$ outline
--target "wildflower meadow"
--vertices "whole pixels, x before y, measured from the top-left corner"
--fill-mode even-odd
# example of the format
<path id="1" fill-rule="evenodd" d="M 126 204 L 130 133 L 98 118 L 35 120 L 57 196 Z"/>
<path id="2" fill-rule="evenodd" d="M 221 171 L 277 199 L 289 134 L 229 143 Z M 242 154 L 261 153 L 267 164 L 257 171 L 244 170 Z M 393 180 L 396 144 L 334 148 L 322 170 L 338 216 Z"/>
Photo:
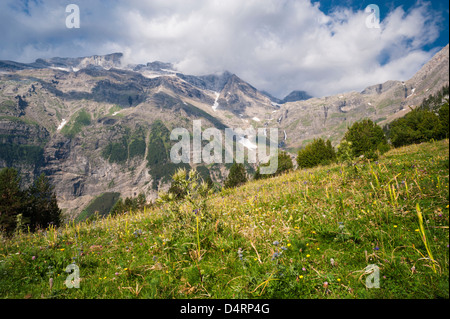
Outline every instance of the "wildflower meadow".
<path id="1" fill-rule="evenodd" d="M 338 299 L 396 299 L 449 298 L 449 144 L 447 140 L 408 146 L 388 151 L 376 161 L 361 159 L 349 164 L 334 164 L 308 169 L 297 169 L 277 177 L 248 182 L 240 187 L 228 189 L 196 199 L 161 204 L 152 208 L 85 222 L 72 222 L 33 233 L 18 232 L 11 238 L 1 238 L 0 253 L 0 298 L 55 299 L 90 298 L 115 299 L 139 298 L 164 299 Z"/>

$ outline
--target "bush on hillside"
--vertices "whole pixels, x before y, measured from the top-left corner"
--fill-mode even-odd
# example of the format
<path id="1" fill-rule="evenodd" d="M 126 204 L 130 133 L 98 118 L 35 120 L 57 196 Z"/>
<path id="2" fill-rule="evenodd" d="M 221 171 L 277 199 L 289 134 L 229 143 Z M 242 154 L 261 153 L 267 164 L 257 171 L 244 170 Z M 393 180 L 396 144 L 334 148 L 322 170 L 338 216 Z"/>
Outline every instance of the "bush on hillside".
<path id="1" fill-rule="evenodd" d="M 367 158 L 372 159 L 377 159 L 379 155 L 383 154 L 390 148 L 382 128 L 369 119 L 363 119 L 362 121 L 356 122 L 348 129 L 344 136 L 344 140 L 351 143 L 352 157 L 358 157 L 362 155 Z"/>
<path id="2" fill-rule="evenodd" d="M 319 138 L 310 143 L 303 149 L 298 152 L 297 163 L 300 168 L 309 168 L 320 165 L 325 165 L 333 162 L 336 158 L 336 153 L 329 140 L 325 142 L 323 139 Z"/>
<path id="3" fill-rule="evenodd" d="M 412 144 L 416 144 L 432 140 L 439 140 L 449 137 L 449 103 L 448 98 L 449 90 L 449 86 L 444 86 L 438 93 L 423 100 L 420 106 L 414 109 L 403 117 L 395 120 L 389 124 L 385 126 L 385 130 L 393 146 L 398 147 Z"/>

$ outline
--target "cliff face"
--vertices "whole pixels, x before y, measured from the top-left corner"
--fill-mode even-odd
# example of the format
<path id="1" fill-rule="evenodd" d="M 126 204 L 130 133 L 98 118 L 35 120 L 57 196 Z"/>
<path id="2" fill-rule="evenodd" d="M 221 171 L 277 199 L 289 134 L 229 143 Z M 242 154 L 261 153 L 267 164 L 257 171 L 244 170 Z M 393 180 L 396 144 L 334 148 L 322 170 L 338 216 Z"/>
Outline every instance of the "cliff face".
<path id="1" fill-rule="evenodd" d="M 348 126 L 360 119 L 368 117 L 381 124 L 403 115 L 413 106 L 448 83 L 448 46 L 440 52 L 411 79 L 405 82 L 391 81 L 369 87 L 361 92 L 351 92 L 323 98 L 316 98 L 279 104 L 273 102 L 267 94 L 261 92 L 235 75 L 228 72 L 217 75 L 195 76 L 178 74 L 169 63 L 155 62 L 144 65 L 122 66 L 120 54 L 69 59 L 64 58 L 41 59 L 29 64 L 0 60 L 0 167 L 13 166 L 19 168 L 26 184 L 41 172 L 46 173 L 55 187 L 60 205 L 68 217 L 75 217 L 96 197 L 107 192 L 120 193 L 122 197 L 133 197 L 143 192 L 149 200 L 156 198 L 159 189 L 168 188 L 167 179 L 176 167 L 167 159 L 170 152 L 170 131 L 177 127 L 187 128 L 191 133 L 193 120 L 201 120 L 203 129 L 215 127 L 221 130 L 225 128 L 279 128 L 279 145 L 292 150 L 303 146 L 316 137 L 330 138 L 335 145 L 339 142 Z M 201 166 L 201 170 L 215 181 L 221 181 L 226 175 L 224 165 Z M 295 94 L 294 101 L 301 95 Z"/>

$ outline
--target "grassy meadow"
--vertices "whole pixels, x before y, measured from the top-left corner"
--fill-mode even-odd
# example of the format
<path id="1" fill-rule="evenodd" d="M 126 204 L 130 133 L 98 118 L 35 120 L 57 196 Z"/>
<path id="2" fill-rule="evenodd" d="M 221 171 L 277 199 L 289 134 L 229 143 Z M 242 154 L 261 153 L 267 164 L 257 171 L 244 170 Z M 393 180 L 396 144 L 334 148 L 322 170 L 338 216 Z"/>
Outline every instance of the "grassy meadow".
<path id="1" fill-rule="evenodd" d="M 122 298 L 257 299 L 261 298 L 318 299 L 332 298 L 365 299 L 449 298 L 449 141 L 445 140 L 394 149 L 386 153 L 376 162 L 361 160 L 352 165 L 336 164 L 304 170 L 297 170 L 278 177 L 250 182 L 238 188 L 225 190 L 208 197 L 202 210 L 195 210 L 191 202 L 178 202 L 176 209 L 170 204 L 89 222 L 71 223 L 57 229 L 50 228 L 36 233 L 20 233 L 11 238 L 2 238 L 0 246 L 0 298 L 46 298 Z M 64 281 L 75 278 L 64 270 L 71 264 L 78 266 L 80 278 L 79 287 L 68 288 Z M 370 269 L 369 265 L 377 265 L 379 272 Z M 379 288 L 373 286 L 378 275 Z"/>

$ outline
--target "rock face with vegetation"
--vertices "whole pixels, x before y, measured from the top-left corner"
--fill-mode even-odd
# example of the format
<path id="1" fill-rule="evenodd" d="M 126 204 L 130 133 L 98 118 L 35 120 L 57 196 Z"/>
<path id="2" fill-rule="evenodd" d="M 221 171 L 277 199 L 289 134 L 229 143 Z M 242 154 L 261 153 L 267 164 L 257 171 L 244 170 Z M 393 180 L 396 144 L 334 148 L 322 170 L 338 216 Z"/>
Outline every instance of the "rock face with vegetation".
<path id="1" fill-rule="evenodd" d="M 0 60 L 0 167 L 16 167 L 20 172 L 23 187 L 28 186 L 43 172 L 54 186 L 58 201 L 66 218 L 73 218 L 97 206 L 102 212 L 109 209 L 97 205 L 103 195 L 112 204 L 116 196 L 134 198 L 143 193 L 147 200 L 156 199 L 159 191 L 169 189 L 170 178 L 178 168 L 195 168 L 214 183 L 223 183 L 230 167 L 225 165 L 175 165 L 169 160 L 170 149 L 174 142 L 170 140 L 170 132 L 177 127 L 187 128 L 191 133 L 193 120 L 202 120 L 202 129 L 213 127 L 222 130 L 226 128 L 278 128 L 279 147 L 293 154 L 316 138 L 328 140 L 336 147 L 348 127 L 366 117 L 381 126 L 403 116 L 429 96 L 435 93 L 448 83 L 448 45 L 440 52 L 411 79 L 404 82 L 392 81 L 372 86 L 361 92 L 350 92 L 328 97 L 308 98 L 307 93 L 299 91 L 283 100 L 275 99 L 253 87 L 237 76 L 228 72 L 218 75 L 195 76 L 180 74 L 170 64 L 156 61 L 145 65 L 121 65 L 121 53 L 72 59 L 65 58 L 41 59 L 29 64 Z"/>

